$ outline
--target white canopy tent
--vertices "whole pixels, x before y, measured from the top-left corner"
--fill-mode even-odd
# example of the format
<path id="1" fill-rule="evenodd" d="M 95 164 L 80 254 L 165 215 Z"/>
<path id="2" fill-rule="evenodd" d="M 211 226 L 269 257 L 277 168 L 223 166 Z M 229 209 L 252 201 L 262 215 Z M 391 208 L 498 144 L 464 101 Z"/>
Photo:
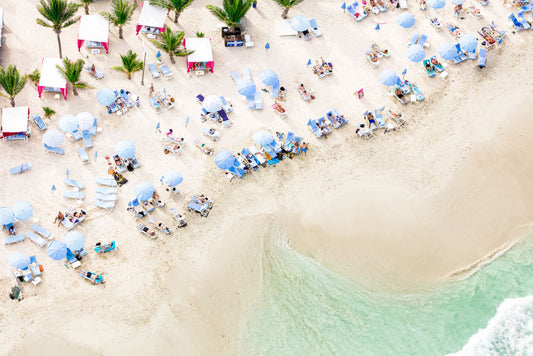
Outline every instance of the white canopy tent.
<path id="1" fill-rule="evenodd" d="M 80 51 L 84 41 L 87 41 L 86 47 L 104 47 L 108 54 L 109 34 L 109 21 L 105 18 L 99 15 L 83 15 L 80 20 L 80 24 L 78 38 L 78 50 Z"/>
<path id="2" fill-rule="evenodd" d="M 3 138 L 9 139 L 10 136 L 28 136 L 28 129 L 29 107 L 12 107 L 10 108 L 2 108 L 2 134 Z"/>
<path id="3" fill-rule="evenodd" d="M 187 58 L 187 73 L 191 70 L 204 69 L 208 69 L 213 73 L 214 64 L 213 55 L 210 38 L 185 38 L 183 44 L 187 51 L 194 51 Z"/>
<path id="4" fill-rule="evenodd" d="M 165 19 L 168 12 L 166 9 L 156 6 L 150 5 L 149 1 L 144 1 L 142 7 L 141 12 L 139 18 L 137 22 L 136 31 L 137 36 L 140 30 L 144 28 L 153 28 L 154 30 L 147 30 L 142 32 L 147 32 L 154 33 L 156 28 L 159 32 L 165 32 Z"/>
<path id="5" fill-rule="evenodd" d="M 38 88 L 39 97 L 41 97 L 43 90 L 50 91 L 58 91 L 62 93 L 66 101 L 67 97 L 67 81 L 58 70 L 57 65 L 62 66 L 62 60 L 58 58 L 43 58 L 42 63 L 41 76 L 39 81 Z"/>

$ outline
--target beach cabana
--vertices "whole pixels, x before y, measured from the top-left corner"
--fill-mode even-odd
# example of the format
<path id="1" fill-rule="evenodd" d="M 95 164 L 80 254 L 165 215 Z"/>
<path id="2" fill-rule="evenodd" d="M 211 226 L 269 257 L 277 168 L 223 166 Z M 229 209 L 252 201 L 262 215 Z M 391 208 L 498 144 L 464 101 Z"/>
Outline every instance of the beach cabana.
<path id="1" fill-rule="evenodd" d="M 80 24 L 77 44 L 79 52 L 85 41 L 86 47 L 91 48 L 103 47 L 108 54 L 109 36 L 109 21 L 105 18 L 99 15 L 83 15 L 80 20 Z"/>
<path id="2" fill-rule="evenodd" d="M 57 65 L 62 66 L 63 64 L 62 60 L 58 58 L 43 58 L 42 62 L 41 75 L 38 86 L 38 93 L 40 98 L 43 91 L 61 92 L 65 100 L 67 99 L 67 84 L 66 80 L 58 70 Z"/>
<path id="3" fill-rule="evenodd" d="M 2 137 L 7 140 L 16 139 L 26 139 L 29 135 L 28 121 L 29 115 L 29 107 L 15 107 L 13 108 L 2 108 Z"/>
<path id="4" fill-rule="evenodd" d="M 166 9 L 156 6 L 150 5 L 149 1 L 144 1 L 142 6 L 141 11 L 136 27 L 136 34 L 138 35 L 139 32 L 155 34 L 162 32 L 165 32 L 165 19 L 168 11 Z"/>
<path id="5" fill-rule="evenodd" d="M 213 73 L 214 63 L 211 42 L 211 38 L 187 38 L 183 40 L 183 45 L 187 51 L 193 51 L 187 58 L 187 73 L 191 70 L 195 71 L 197 75 L 203 75 L 205 70 L 209 70 Z"/>

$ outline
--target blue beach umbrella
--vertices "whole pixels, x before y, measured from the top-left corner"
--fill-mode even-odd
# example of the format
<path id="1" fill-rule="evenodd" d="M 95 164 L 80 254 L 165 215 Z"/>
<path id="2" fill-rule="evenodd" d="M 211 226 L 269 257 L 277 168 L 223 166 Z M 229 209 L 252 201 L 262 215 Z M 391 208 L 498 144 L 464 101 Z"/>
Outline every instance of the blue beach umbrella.
<path id="1" fill-rule="evenodd" d="M 376 30 L 380 30 L 380 25 L 378 24 L 380 23 L 376 24 L 375 30 L 378 31 Z"/>
<path id="2" fill-rule="evenodd" d="M 465 0 L 450 0 L 450 3 L 454 5 L 463 5 Z"/>
<path id="3" fill-rule="evenodd" d="M 43 136 L 42 140 L 45 145 L 52 147 L 59 147 L 63 141 L 63 137 L 62 133 L 57 130 L 51 130 L 49 129 Z"/>
<path id="4" fill-rule="evenodd" d="M 49 257 L 55 260 L 60 260 L 66 257 L 67 251 L 67 246 L 62 241 L 54 240 L 48 245 L 47 249 L 47 253 Z"/>
<path id="5" fill-rule="evenodd" d="M 130 141 L 120 141 L 115 147 L 115 151 L 119 156 L 120 158 L 125 159 L 130 159 L 134 157 L 135 153 L 135 145 Z"/>
<path id="6" fill-rule="evenodd" d="M 33 214 L 33 208 L 30 202 L 26 201 L 19 201 L 14 204 L 13 208 L 13 212 L 14 216 L 17 220 L 28 220 Z"/>
<path id="7" fill-rule="evenodd" d="M 62 131 L 70 133 L 78 129 L 78 119 L 73 115 L 68 114 L 61 117 L 61 118 L 58 123 L 60 128 Z"/>
<path id="8" fill-rule="evenodd" d="M 428 0 L 427 3 L 427 5 L 431 8 L 436 9 L 440 9 L 444 7 L 446 3 L 445 0 Z"/>
<path id="9" fill-rule="evenodd" d="M 464 36 L 463 34 L 459 40 L 459 43 L 462 50 L 466 52 L 470 52 L 474 51 L 477 47 L 478 41 L 476 37 L 474 35 L 470 34 L 465 34 Z"/>
<path id="10" fill-rule="evenodd" d="M 404 28 L 408 28 L 412 27 L 415 23 L 415 19 L 413 15 L 412 14 L 408 12 L 404 12 L 397 17 L 397 22 L 400 26 Z"/>
<path id="11" fill-rule="evenodd" d="M 407 57 L 413 62 L 418 62 L 422 61 L 425 57 L 425 51 L 422 46 L 418 45 L 413 45 L 408 48 L 407 53 Z"/>
<path id="12" fill-rule="evenodd" d="M 266 51 L 267 50 L 270 49 L 270 44 L 267 42 L 265 46 Z"/>
<path id="13" fill-rule="evenodd" d="M 440 56 L 444 59 L 447 60 L 451 60 L 457 56 L 457 48 L 455 44 L 454 43 L 446 42 L 440 46 L 438 51 Z"/>
<path id="14" fill-rule="evenodd" d="M 256 86 L 255 86 L 254 82 L 248 79 L 244 79 L 246 80 L 241 80 L 238 84 L 238 89 L 237 87 L 238 93 L 247 97 L 253 97 L 254 94 L 256 90 Z"/>
<path id="15" fill-rule="evenodd" d="M 344 3 L 341 5 L 341 7 L 344 11 L 346 8 L 346 2 L 342 2 Z"/>
<path id="16" fill-rule="evenodd" d="M 216 165 L 220 168 L 224 170 L 228 169 L 234 166 L 235 161 L 235 157 L 233 155 L 230 151 L 221 151 L 216 155 L 215 160 Z"/>
<path id="17" fill-rule="evenodd" d="M 76 231 L 69 231 L 65 236 L 65 246 L 72 251 L 76 251 L 80 250 L 84 247 L 85 239 L 83 235 L 80 232 Z"/>
<path id="18" fill-rule="evenodd" d="M 155 190 L 154 186 L 149 182 L 145 181 L 144 182 L 140 182 L 134 189 L 134 193 L 137 199 L 141 201 L 146 201 L 152 198 L 153 195 L 155 191 Z"/>
<path id="19" fill-rule="evenodd" d="M 20 253 L 13 253 L 9 256 L 8 261 L 9 265 L 10 265 L 15 268 L 20 269 L 26 269 L 31 264 L 30 259 L 26 254 Z"/>
<path id="20" fill-rule="evenodd" d="M 260 80 L 266 85 L 275 87 L 279 85 L 279 81 L 278 76 L 274 71 L 270 70 L 266 69 L 268 70 L 263 70 L 260 74 Z"/>
<path id="21" fill-rule="evenodd" d="M 222 109 L 223 105 L 223 103 L 219 96 L 213 95 L 208 95 L 204 100 L 202 103 L 202 107 L 208 112 L 211 113 L 216 112 Z"/>
<path id="22" fill-rule="evenodd" d="M 106 106 L 108 106 L 115 101 L 116 97 L 115 93 L 110 89 L 106 88 L 102 88 L 104 89 L 100 89 L 97 93 L 97 100 L 99 104 Z"/>
<path id="23" fill-rule="evenodd" d="M 392 86 L 397 84 L 400 80 L 399 76 L 393 71 L 391 70 L 385 70 L 380 74 L 379 78 L 381 83 L 387 86 Z"/>
<path id="24" fill-rule="evenodd" d="M 256 143 L 262 146 L 267 146 L 271 144 L 274 140 L 273 135 L 266 131 L 260 131 L 256 133 L 255 133 L 252 138 Z"/>
<path id="25" fill-rule="evenodd" d="M 14 215 L 12 210 L 6 207 L 0 207 L 0 225 L 6 225 L 14 222 Z"/>
<path id="26" fill-rule="evenodd" d="M 162 176 L 161 181 L 170 187 L 172 187 L 176 186 L 182 182 L 183 180 L 183 176 L 178 172 L 174 170 L 169 170 L 171 171 L 168 171 Z"/>
<path id="27" fill-rule="evenodd" d="M 79 130 L 81 131 L 85 130 L 89 130 L 95 123 L 96 118 L 90 113 L 88 112 L 81 112 L 83 113 L 79 113 L 76 117 L 78 120 Z"/>
<path id="28" fill-rule="evenodd" d="M 161 57 L 161 53 L 159 50 L 156 54 L 156 58 L 160 58 Z"/>
<path id="29" fill-rule="evenodd" d="M 310 23 L 308 18 L 304 15 L 298 14 L 291 18 L 290 23 L 292 28 L 296 31 L 301 32 L 305 31 L 310 27 Z"/>
<path id="30" fill-rule="evenodd" d="M 307 63 L 307 66 L 311 65 L 312 63 L 311 59 L 309 59 Z"/>

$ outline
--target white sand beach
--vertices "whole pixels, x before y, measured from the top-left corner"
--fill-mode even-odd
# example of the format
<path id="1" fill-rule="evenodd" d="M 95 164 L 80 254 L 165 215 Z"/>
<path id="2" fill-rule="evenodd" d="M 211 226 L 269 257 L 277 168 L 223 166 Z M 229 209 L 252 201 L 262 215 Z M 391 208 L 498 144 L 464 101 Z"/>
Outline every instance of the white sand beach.
<path id="1" fill-rule="evenodd" d="M 28 106 L 32 115 L 46 105 L 58 112 L 46 124 L 54 130 L 63 114 L 94 113 L 102 131 L 92 138 L 94 145 L 89 151 L 90 163 L 82 164 L 76 151 L 81 143 L 63 140 L 64 156 L 45 152 L 41 133 L 32 121 L 29 142 L 0 142 L 0 206 L 11 206 L 20 199 L 32 202 L 35 217 L 61 241 L 67 230 L 52 223 L 58 211 L 74 206 L 87 209 L 87 219 L 76 229 L 85 235 L 87 255 L 82 261 L 83 268 L 104 273 L 105 285 L 92 285 L 30 241 L 0 247 L 0 355 L 28 355 L 38 350 L 41 355 L 149 355 L 239 355 L 240 329 L 261 288 L 262 239 L 274 224 L 285 230 L 295 250 L 315 258 L 326 267 L 349 277 L 357 274 L 362 266 L 369 271 L 385 271 L 393 278 L 434 283 L 442 281 L 524 236 L 533 218 L 532 126 L 528 122 L 532 107 L 533 77 L 528 54 L 532 44 L 531 33 L 508 32 L 501 45 L 487 51 L 487 67 L 480 71 L 475 60 L 447 66 L 448 78 L 428 78 L 421 65 L 406 58 L 407 43 L 413 31 L 429 34 L 428 56 L 437 55 L 440 44 L 454 40 L 445 29 L 437 33 L 426 18 L 431 14 L 460 25 L 463 32 L 472 34 L 493 20 L 508 31 L 508 10 L 495 0 L 481 9 L 485 18 L 478 20 L 467 14 L 464 20 L 454 19 L 451 4 L 440 10 L 419 11 L 416 1 L 409 1 L 409 10 L 416 18 L 415 28 L 404 30 L 395 23 L 400 8 L 356 22 L 340 8 L 342 1 L 308 0 L 288 12 L 315 18 L 324 36 L 310 40 L 278 36 L 274 27 L 283 10 L 272 1 L 263 0 L 246 14 L 247 30 L 255 44 L 255 48 L 225 48 L 215 19 L 204 6 L 220 1 L 197 0 L 181 15 L 178 27 L 167 17 L 166 25 L 193 38 L 198 30 L 211 38 L 215 63 L 214 72 L 199 77 L 186 73 L 185 57 L 172 64 L 165 53 L 162 58 L 174 73 L 174 79 L 152 79 L 147 69 L 143 87 L 139 71 L 129 81 L 124 73 L 112 69 L 129 48 L 141 55 L 144 38 L 148 62 L 155 61 L 156 47 L 134 30 L 139 9 L 124 30 L 124 39 L 120 41 L 116 27 L 110 27 L 109 54 L 92 54 L 85 48 L 77 52 L 77 23 L 61 32 L 64 58 L 83 59 L 106 73 L 99 82 L 85 73 L 82 79 L 95 89 L 78 89 L 79 96 L 72 95 L 71 87 L 66 101 L 44 92 L 40 100 L 36 87 L 30 80 L 16 99 L 17 106 Z M 59 56 L 54 32 L 36 24 L 36 1 L 2 0 L 5 22 L 0 53 L 0 67 L 15 64 L 24 74 L 40 68 L 42 58 Z M 251 136 L 260 129 L 283 132 L 294 131 L 310 145 L 308 153 L 229 181 L 213 160 L 192 144 L 196 136 L 219 151 L 237 152 L 253 143 Z M 151 181 L 168 205 L 184 212 L 189 226 L 178 230 L 167 209 L 155 209 L 154 216 L 171 225 L 174 233 L 151 240 L 137 231 L 136 222 L 126 210 L 137 182 Z M 116 142 L 124 140 L 134 141 L 141 168 L 124 173 L 129 182 L 119 189 L 118 203 L 111 212 L 94 207 L 96 177 L 108 177 L 105 155 L 113 155 Z M 263 93 L 264 110 L 249 111 L 228 72 L 248 67 L 260 89 L 259 72 L 272 68 L 288 90 L 285 120 L 274 114 L 271 95 Z M 230 96 L 233 106 L 230 129 L 214 123 L 223 134 L 217 143 L 201 134 L 200 106 L 194 97 L 199 94 Z M 40 285 L 23 284 L 24 299 L 18 303 L 7 298 L 14 281 L 7 259 L 13 251 L 35 256 L 44 269 Z M 384 106 L 403 115 L 407 122 L 402 128 L 365 140 L 354 134 L 363 112 Z M 426 100 L 402 106 L 388 95 L 388 88 L 379 82 L 379 73 L 388 68 L 400 74 L 406 68 L 406 78 L 420 86 Z M 121 116 L 107 114 L 107 109 L 96 102 L 96 91 L 102 88 L 125 89 L 140 96 L 142 105 Z M 335 107 L 351 122 L 324 139 L 317 139 L 306 126 L 308 119 L 320 117 Z M 177 98 L 176 108 L 156 114 L 148 102 L 148 87 L 153 82 L 156 89 L 165 88 Z M 187 141 L 180 155 L 164 154 L 155 127 L 159 121 L 163 135 L 170 127 Z M 62 197 L 66 169 L 72 178 L 85 182 L 85 198 L 81 206 Z M 185 209 L 193 194 L 205 194 L 216 203 L 206 219 Z M 178 195 L 169 195 L 158 180 L 168 169 L 176 169 L 185 176 Z M 334 62 L 334 74 L 320 80 L 305 63 L 323 56 Z M 374 70 L 366 60 L 365 52 L 374 41 L 392 53 Z M 117 241 L 117 251 L 96 255 L 93 248 L 96 241 Z M 300 82 L 313 89 L 316 100 L 306 103 L 296 92 Z M 9 168 L 30 160 L 33 168 L 21 175 L 9 175 Z M 90 4 L 91 15 L 110 7 L 105 1 Z M 16 221 L 18 231 L 27 231 L 33 222 Z M 366 94 L 362 100 L 353 95 L 362 87 Z M 9 107 L 9 100 L 0 96 L 0 107 Z"/>

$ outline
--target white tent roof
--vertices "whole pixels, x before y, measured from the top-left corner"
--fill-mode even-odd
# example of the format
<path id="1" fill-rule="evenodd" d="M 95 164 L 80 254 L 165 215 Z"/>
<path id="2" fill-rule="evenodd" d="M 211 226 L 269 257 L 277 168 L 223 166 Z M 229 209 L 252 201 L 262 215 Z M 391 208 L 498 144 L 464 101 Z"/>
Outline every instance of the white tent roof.
<path id="1" fill-rule="evenodd" d="M 109 21 L 103 17 L 99 15 L 83 15 L 80 21 L 79 34 L 78 39 L 83 40 L 98 42 L 108 42 L 109 34 Z"/>
<path id="2" fill-rule="evenodd" d="M 139 18 L 137 23 L 138 25 L 154 27 L 161 28 L 165 26 L 165 19 L 167 14 L 167 10 L 163 8 L 155 6 L 150 5 L 149 1 L 144 1 Z"/>
<path id="3" fill-rule="evenodd" d="M 208 62 L 213 61 L 213 55 L 211 46 L 211 42 L 210 38 L 185 38 L 185 46 L 187 51 L 193 51 L 195 52 L 188 56 L 188 62 Z"/>
<path id="4" fill-rule="evenodd" d="M 62 66 L 62 60 L 58 58 L 43 58 L 41 73 L 41 76 L 39 82 L 39 86 L 49 87 L 56 88 L 66 88 L 67 83 L 65 78 L 61 74 L 57 68 L 57 65 Z"/>
<path id="5" fill-rule="evenodd" d="M 12 133 L 22 132 L 26 132 L 28 128 L 28 107 L 16 107 L 12 108 L 2 108 L 2 131 Z"/>

